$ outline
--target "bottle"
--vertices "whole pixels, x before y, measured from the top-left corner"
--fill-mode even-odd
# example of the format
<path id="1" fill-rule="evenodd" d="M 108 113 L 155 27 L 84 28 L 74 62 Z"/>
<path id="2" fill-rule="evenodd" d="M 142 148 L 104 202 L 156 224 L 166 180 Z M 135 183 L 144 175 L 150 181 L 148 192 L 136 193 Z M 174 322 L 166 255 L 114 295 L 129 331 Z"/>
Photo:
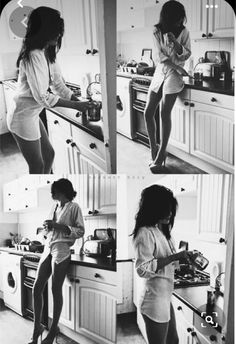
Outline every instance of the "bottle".
<path id="1" fill-rule="evenodd" d="M 193 263 L 194 265 L 197 269 L 202 271 L 203 270 L 208 266 L 209 262 L 209 260 L 202 255 L 202 253 L 196 250 L 194 250 L 193 253 L 196 254 L 197 252 L 197 255 L 194 260 Z"/>

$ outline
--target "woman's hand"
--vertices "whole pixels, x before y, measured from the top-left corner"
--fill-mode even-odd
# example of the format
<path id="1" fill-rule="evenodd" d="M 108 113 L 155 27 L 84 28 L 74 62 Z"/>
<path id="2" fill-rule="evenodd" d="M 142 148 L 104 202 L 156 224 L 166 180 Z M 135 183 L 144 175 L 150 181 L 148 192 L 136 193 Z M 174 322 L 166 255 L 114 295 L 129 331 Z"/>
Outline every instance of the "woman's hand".
<path id="1" fill-rule="evenodd" d="M 70 234 L 70 229 L 66 225 L 58 223 L 52 220 L 46 220 L 43 225 L 46 231 L 47 229 L 48 233 L 50 231 L 53 229 L 57 231 L 58 231 L 62 232 L 66 234 Z"/>
<path id="2" fill-rule="evenodd" d="M 194 251 L 188 251 L 184 250 L 179 252 L 175 255 L 176 260 L 184 259 L 185 260 L 189 263 L 193 262 L 198 254 L 193 252 Z"/>
<path id="3" fill-rule="evenodd" d="M 168 41 L 168 43 L 174 43 L 174 45 L 177 41 L 173 33 L 171 32 L 170 32 L 166 33 L 166 34 Z"/>
<path id="4" fill-rule="evenodd" d="M 84 112 L 89 109 L 95 107 L 94 103 L 89 101 L 78 101 L 76 102 L 75 103 L 75 109 L 81 112 Z"/>

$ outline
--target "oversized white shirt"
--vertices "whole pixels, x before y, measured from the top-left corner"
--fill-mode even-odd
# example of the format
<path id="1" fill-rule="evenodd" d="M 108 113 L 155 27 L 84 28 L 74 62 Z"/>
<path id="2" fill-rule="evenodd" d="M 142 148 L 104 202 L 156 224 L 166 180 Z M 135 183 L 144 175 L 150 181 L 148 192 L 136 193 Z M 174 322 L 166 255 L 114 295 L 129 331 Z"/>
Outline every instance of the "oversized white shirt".
<path id="1" fill-rule="evenodd" d="M 178 93 L 182 90 L 184 86 L 183 77 L 176 71 L 173 68 L 166 65 L 165 61 L 169 60 L 176 65 L 184 67 L 185 62 L 191 55 L 191 45 L 189 32 L 185 26 L 177 38 L 177 42 L 182 46 L 182 53 L 178 54 L 175 49 L 173 43 L 168 44 L 161 33 L 160 29 L 155 28 L 153 34 L 155 48 L 156 66 L 155 72 L 149 89 L 151 91 L 157 92 L 162 84 L 163 82 L 163 93 L 166 94 Z"/>
<path id="2" fill-rule="evenodd" d="M 14 98 L 14 103 L 11 110 L 8 114 L 7 118 L 7 122 L 9 130 L 25 140 L 37 140 L 41 137 L 39 125 L 39 115 L 44 108 L 50 108 L 56 105 L 59 98 L 70 99 L 73 93 L 64 83 L 58 63 L 48 63 L 43 50 L 37 49 L 31 51 L 29 61 L 23 60 L 20 61 L 18 79 L 16 92 Z M 48 92 L 49 86 L 56 94 Z"/>
<path id="3" fill-rule="evenodd" d="M 175 251 L 173 239 L 167 240 L 163 233 L 156 227 L 141 227 L 137 236 L 134 240 L 135 258 L 135 266 L 137 274 L 143 279 L 139 280 L 139 284 L 142 284 L 141 288 L 138 288 L 139 307 L 140 311 L 151 319 L 157 322 L 168 322 L 170 319 L 170 308 L 171 298 L 174 286 L 174 272 L 176 264 L 174 262 L 167 265 L 161 269 L 157 270 L 158 264 L 158 259 L 166 257 L 174 253 Z"/>

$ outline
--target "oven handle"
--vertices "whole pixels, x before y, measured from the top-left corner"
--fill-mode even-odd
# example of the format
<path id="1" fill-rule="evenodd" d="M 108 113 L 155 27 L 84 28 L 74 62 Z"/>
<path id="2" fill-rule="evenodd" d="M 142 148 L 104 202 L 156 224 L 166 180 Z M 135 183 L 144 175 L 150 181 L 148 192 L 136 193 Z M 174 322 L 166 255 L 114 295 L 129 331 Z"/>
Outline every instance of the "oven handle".
<path id="1" fill-rule="evenodd" d="M 33 288 L 33 284 L 31 284 L 24 282 L 24 286 L 25 286 L 31 289 Z"/>
<path id="2" fill-rule="evenodd" d="M 37 270 L 38 266 L 38 263 L 34 263 L 30 264 L 31 263 L 25 263 L 24 261 L 23 266 L 25 267 Z"/>
<path id="3" fill-rule="evenodd" d="M 139 111 L 144 112 L 145 108 L 137 106 L 138 105 L 133 104 L 133 109 Z"/>
<path id="4" fill-rule="evenodd" d="M 133 84 L 132 85 L 132 89 L 136 91 L 141 91 L 147 94 L 148 92 L 149 87 L 142 86 L 144 87 L 140 86 L 137 86 Z"/>

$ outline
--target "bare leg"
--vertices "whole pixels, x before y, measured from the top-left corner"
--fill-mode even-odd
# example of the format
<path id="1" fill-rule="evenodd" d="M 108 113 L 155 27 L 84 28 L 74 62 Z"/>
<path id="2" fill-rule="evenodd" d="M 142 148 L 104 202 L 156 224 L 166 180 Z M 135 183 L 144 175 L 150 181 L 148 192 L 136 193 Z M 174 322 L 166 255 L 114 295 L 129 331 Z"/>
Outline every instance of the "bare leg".
<path id="1" fill-rule="evenodd" d="M 70 257 L 65 260 L 59 264 L 53 263 L 52 270 L 52 283 L 53 305 L 53 319 L 51 327 L 47 336 L 45 339 L 48 340 L 53 340 L 55 336 L 57 331 L 57 327 L 61 313 L 62 308 L 63 304 L 62 288 L 65 278 L 70 262 Z"/>
<path id="2" fill-rule="evenodd" d="M 34 313 L 34 333 L 35 331 L 36 333 L 40 326 L 42 314 L 43 304 L 43 292 L 47 281 L 51 274 L 51 256 L 49 256 L 39 265 L 37 275 L 33 289 L 33 293 Z"/>
<path id="3" fill-rule="evenodd" d="M 55 153 L 54 152 L 53 148 L 49 140 L 48 135 L 42 121 L 40 120 L 40 126 L 41 140 L 40 138 L 41 146 L 41 150 L 44 163 L 44 174 L 49 174 L 51 173 L 52 165 L 54 158 Z"/>
<path id="4" fill-rule="evenodd" d="M 154 162 L 154 164 L 158 165 L 162 165 L 161 164 L 165 157 L 165 154 L 170 135 L 171 131 L 171 112 L 175 102 L 178 94 L 168 94 L 163 96 L 161 110 L 162 133 L 162 139 L 159 151 Z"/>
<path id="5" fill-rule="evenodd" d="M 23 139 L 15 134 L 13 134 L 14 137 L 18 145 L 18 146 L 22 153 L 29 167 L 29 173 L 32 174 L 40 174 L 44 173 L 44 163 L 41 150 L 41 146 L 40 139 L 38 140 L 30 141 Z"/>
<path id="6" fill-rule="evenodd" d="M 158 323 L 154 321 L 147 317 L 148 316 L 143 315 L 143 316 L 145 322 L 146 330 L 148 341 L 149 344 L 166 344 L 166 340 L 168 331 L 169 322 L 163 323 Z"/>
<path id="7" fill-rule="evenodd" d="M 172 305 L 171 303 L 170 314 L 170 318 L 168 330 L 167 339 L 166 344 L 179 344 L 179 340 L 176 327 L 176 323 L 174 310 Z"/>
<path id="8" fill-rule="evenodd" d="M 157 152 L 157 131 L 155 117 L 155 113 L 158 106 L 161 100 L 162 94 L 162 87 L 158 92 L 158 93 L 151 91 L 148 98 L 144 114 L 145 121 L 146 127 L 148 134 L 151 152 L 151 156 L 153 160 L 155 159 Z"/>

